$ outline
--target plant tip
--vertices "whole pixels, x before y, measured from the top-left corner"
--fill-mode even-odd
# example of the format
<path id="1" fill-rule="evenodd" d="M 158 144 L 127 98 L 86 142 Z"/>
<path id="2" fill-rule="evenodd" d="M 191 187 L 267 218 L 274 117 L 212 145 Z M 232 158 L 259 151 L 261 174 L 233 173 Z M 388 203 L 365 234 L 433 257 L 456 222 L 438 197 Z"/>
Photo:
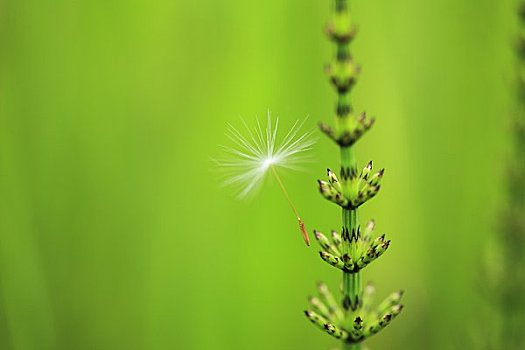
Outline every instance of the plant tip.
<path id="1" fill-rule="evenodd" d="M 300 230 L 304 240 L 307 246 L 310 246 L 311 244 L 310 239 L 307 232 L 304 221 L 300 218 L 298 216 L 299 226 Z"/>

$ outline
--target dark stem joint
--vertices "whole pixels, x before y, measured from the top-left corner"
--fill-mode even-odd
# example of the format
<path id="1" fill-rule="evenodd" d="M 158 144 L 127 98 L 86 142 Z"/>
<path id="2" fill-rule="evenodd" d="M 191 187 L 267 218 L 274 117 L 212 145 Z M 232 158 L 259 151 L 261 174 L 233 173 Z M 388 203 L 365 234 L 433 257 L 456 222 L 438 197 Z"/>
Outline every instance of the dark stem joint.
<path id="1" fill-rule="evenodd" d="M 348 115 L 351 111 L 351 106 L 348 104 L 343 104 L 339 103 L 337 106 L 336 111 L 337 116 L 340 117 L 344 117 Z"/>
<path id="2" fill-rule="evenodd" d="M 346 11 L 348 7 L 347 4 L 347 0 L 336 0 L 336 11 L 338 12 L 342 12 Z"/>
<path id="3" fill-rule="evenodd" d="M 341 168 L 341 176 L 342 180 L 347 180 L 356 176 L 357 174 L 357 168 L 353 167 L 349 167 L 343 166 Z"/>

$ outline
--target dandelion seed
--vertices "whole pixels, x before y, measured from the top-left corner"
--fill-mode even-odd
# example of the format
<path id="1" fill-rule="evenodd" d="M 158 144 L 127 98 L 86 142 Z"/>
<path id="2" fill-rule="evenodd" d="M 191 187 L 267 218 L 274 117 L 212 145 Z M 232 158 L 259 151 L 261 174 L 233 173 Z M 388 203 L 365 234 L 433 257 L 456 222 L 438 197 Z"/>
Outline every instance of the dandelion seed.
<path id="1" fill-rule="evenodd" d="M 277 169 L 301 170 L 300 164 L 309 158 L 305 153 L 311 149 L 315 141 L 312 137 L 313 130 L 302 134 L 301 130 L 305 121 L 296 121 L 284 137 L 278 142 L 278 136 L 279 118 L 273 123 L 269 112 L 265 129 L 257 119 L 255 128 L 250 128 L 243 120 L 245 135 L 229 123 L 226 135 L 233 143 L 235 147 L 223 146 L 224 158 L 215 160 L 225 178 L 224 184 L 236 188 L 239 198 L 244 198 L 258 191 L 263 183 L 268 173 L 272 174 L 292 209 L 299 223 L 300 230 L 306 243 L 310 244 L 305 225 L 291 199 L 281 179 L 278 174 Z"/>

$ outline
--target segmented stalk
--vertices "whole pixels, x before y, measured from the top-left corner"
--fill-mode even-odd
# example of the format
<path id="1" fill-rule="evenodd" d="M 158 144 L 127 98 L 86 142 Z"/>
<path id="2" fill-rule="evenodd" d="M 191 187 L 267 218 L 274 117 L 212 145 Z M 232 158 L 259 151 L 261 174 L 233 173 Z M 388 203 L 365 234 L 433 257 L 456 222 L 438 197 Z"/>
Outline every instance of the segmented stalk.
<path id="1" fill-rule="evenodd" d="M 345 312 L 345 324 L 349 325 L 353 322 L 352 313 L 356 311 L 361 304 L 362 296 L 362 292 L 361 271 L 350 273 L 343 270 L 342 306 Z M 357 209 L 352 209 L 342 208 L 342 246 L 343 254 L 348 254 L 352 257 L 357 255 L 357 240 L 358 218 Z M 349 174 L 355 172 L 357 168 L 353 150 L 349 147 L 341 147 L 341 174 Z M 360 349 L 360 343 L 350 343 L 344 342 L 344 349 L 352 350 L 356 350 Z M 348 182 L 346 178 L 342 176 L 343 184 Z"/>
<path id="2" fill-rule="evenodd" d="M 319 190 L 323 197 L 342 208 L 342 233 L 332 232 L 332 241 L 319 231 L 314 231 L 316 239 L 321 247 L 320 256 L 327 264 L 342 271 L 342 295 L 340 305 L 335 305 L 332 298 L 325 298 L 329 306 L 320 303 L 320 299 L 310 298 L 310 310 L 305 311 L 306 317 L 315 325 L 337 339 L 341 340 L 343 350 L 360 350 L 362 342 L 385 328 L 401 311 L 403 307 L 400 303 L 402 293 L 398 293 L 386 300 L 374 311 L 371 306 L 371 300 L 373 289 L 369 286 L 363 294 L 361 270 L 381 256 L 390 247 L 390 241 L 385 239 L 385 235 L 378 235 L 374 233 L 375 222 L 371 219 L 361 232 L 358 220 L 358 208 L 378 193 L 384 173 L 384 168 L 372 174 L 372 161 L 368 162 L 362 170 L 358 172 L 353 146 L 373 125 L 375 119 L 367 118 L 365 113 L 355 114 L 352 108 L 350 94 L 359 74 L 360 68 L 353 60 L 349 48 L 356 31 L 350 17 L 348 0 L 334 0 L 334 5 L 326 30 L 329 38 L 335 45 L 336 52 L 332 61 L 327 65 L 326 72 L 337 93 L 337 99 L 335 107 L 335 128 L 323 123 L 319 125 L 322 131 L 340 147 L 340 178 L 331 169 L 327 170 L 328 181 L 318 180 Z M 319 290 L 320 297 L 331 295 L 326 285 L 322 284 Z"/>
<path id="3" fill-rule="evenodd" d="M 511 124 L 513 153 L 507 161 L 506 176 L 507 183 L 506 204 L 500 216 L 501 222 L 496 238 L 500 247 L 499 265 L 489 287 L 491 304 L 496 306 L 496 311 L 499 315 L 500 324 L 496 342 L 491 348 L 512 349 L 525 349 L 525 336 L 523 330 L 525 319 L 525 255 L 525 155 L 525 1 L 520 1 L 518 13 L 519 23 L 519 30 L 516 51 L 516 104 Z"/>
<path id="4" fill-rule="evenodd" d="M 345 315 L 345 324 L 349 325 L 353 323 L 352 315 L 360 305 L 362 297 L 362 292 L 361 271 L 350 273 L 343 270 L 342 304 Z M 354 258 L 357 254 L 357 246 L 358 216 L 357 209 L 342 208 L 342 246 L 343 254 L 347 254 Z M 343 185 L 343 194 L 347 194 L 350 190 L 347 188 L 349 184 L 348 177 L 349 175 L 357 172 L 357 164 L 354 152 L 351 145 L 340 145 L 341 178 Z M 338 127 L 338 135 L 344 134 L 345 119 L 347 119 L 352 110 L 350 98 L 351 86 L 345 89 L 337 88 L 336 123 Z M 349 48 L 350 42 L 346 42 L 340 40 L 336 42 L 336 63 L 342 66 L 351 59 L 352 61 Z M 336 15 L 343 16 L 348 13 L 348 4 L 347 0 L 336 0 Z M 343 350 L 357 350 L 361 349 L 361 343 L 355 343 L 343 342 Z"/>

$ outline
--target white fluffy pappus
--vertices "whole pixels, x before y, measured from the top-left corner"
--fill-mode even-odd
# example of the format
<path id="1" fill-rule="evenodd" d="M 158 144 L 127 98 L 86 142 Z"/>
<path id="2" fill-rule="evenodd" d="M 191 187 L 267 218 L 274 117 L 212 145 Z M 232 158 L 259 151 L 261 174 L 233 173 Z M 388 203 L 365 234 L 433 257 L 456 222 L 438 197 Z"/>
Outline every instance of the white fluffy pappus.
<path id="1" fill-rule="evenodd" d="M 243 119 L 245 135 L 229 123 L 226 135 L 233 142 L 234 146 L 222 146 L 224 153 L 223 158 L 214 160 L 225 177 L 224 184 L 234 187 L 237 191 L 240 198 L 244 198 L 258 190 L 261 186 L 268 172 L 271 172 L 289 204 L 298 222 L 300 231 L 306 244 L 310 247 L 310 241 L 304 222 L 301 218 L 277 172 L 278 168 L 294 170 L 301 170 L 300 164 L 309 158 L 306 152 L 310 150 L 315 142 L 312 136 L 313 130 L 309 132 L 300 131 L 306 120 L 296 121 L 282 139 L 279 138 L 279 118 L 273 122 L 269 111 L 266 125 L 264 129 L 257 118 L 255 127 L 250 128 Z"/>
<path id="2" fill-rule="evenodd" d="M 271 115 L 268 111 L 266 126 L 262 126 L 258 119 L 254 127 L 250 128 L 243 119 L 243 129 L 240 130 L 228 123 L 226 135 L 232 142 L 233 146 L 221 146 L 223 153 L 222 157 L 214 160 L 224 178 L 223 184 L 234 188 L 241 199 L 256 192 L 262 186 L 267 174 L 271 171 L 281 186 L 276 170 L 280 168 L 294 170 L 302 170 L 301 165 L 310 157 L 305 153 L 310 150 L 314 144 L 313 131 L 305 132 L 301 131 L 306 119 L 301 121 L 297 120 L 281 139 L 279 129 L 279 117 L 273 123 Z"/>

